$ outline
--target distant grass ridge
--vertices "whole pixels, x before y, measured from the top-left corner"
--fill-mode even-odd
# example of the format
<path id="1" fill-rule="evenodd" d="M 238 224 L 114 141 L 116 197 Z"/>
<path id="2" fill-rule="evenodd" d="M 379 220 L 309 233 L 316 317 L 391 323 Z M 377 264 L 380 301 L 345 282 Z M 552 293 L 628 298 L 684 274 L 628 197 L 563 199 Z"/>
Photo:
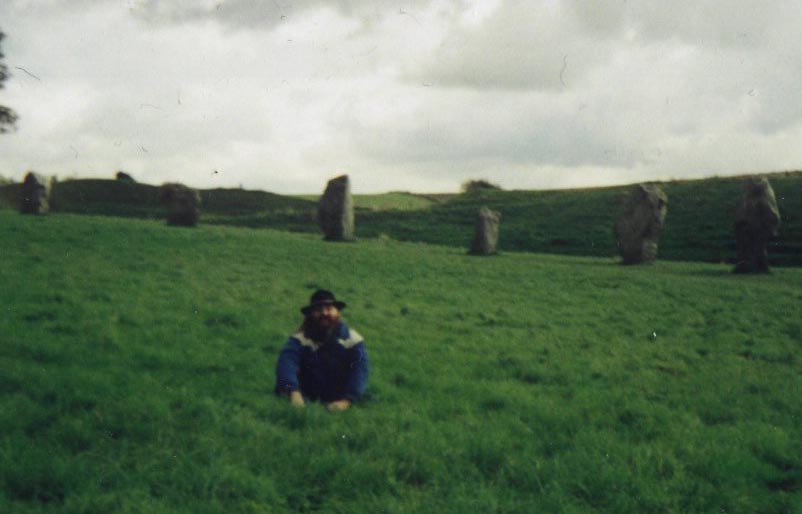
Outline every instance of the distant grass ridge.
<path id="1" fill-rule="evenodd" d="M 56 182 L 52 194 L 52 208 L 54 212 L 148 218 L 164 218 L 164 211 L 160 204 L 160 187 L 123 180 L 81 179 Z M 211 216 L 242 216 L 254 213 L 267 212 L 279 212 L 314 208 L 317 204 L 302 199 L 265 192 L 218 188 L 216 189 L 200 190 L 202 211 Z M 18 209 L 21 189 L 19 184 L 0 186 L 0 207 Z"/>
<path id="2" fill-rule="evenodd" d="M 499 250 L 607 257 L 617 256 L 612 229 L 623 201 L 633 186 L 616 187 L 547 191 L 507 191 L 484 189 L 457 195 L 426 195 L 398 192 L 379 195 L 354 195 L 357 237 L 422 242 L 467 248 L 472 238 L 476 214 L 483 204 L 502 213 Z M 742 188 L 743 176 L 657 183 L 669 197 L 668 213 L 659 242 L 658 259 L 732 263 L 735 257 L 734 212 Z M 263 192 L 232 189 L 201 190 L 201 223 L 319 233 L 316 218 L 316 196 L 290 197 Z M 54 211 L 62 212 L 158 218 L 163 216 L 158 200 L 158 187 L 122 181 L 104 180 L 77 180 L 58 183 L 54 193 Z M 802 172 L 767 174 L 776 194 L 782 219 L 778 237 L 770 242 L 769 261 L 772 266 L 802 266 Z M 0 206 L 13 207 L 19 196 L 18 185 L 0 186 Z"/>
<path id="3" fill-rule="evenodd" d="M 316 235 L 204 225 L 191 230 L 172 228 L 155 221 L 62 214 L 36 218 L 0 210 L 0 235 L 5 245 L 0 284 L 0 513 L 340 513 L 359 514 L 424 512 L 569 513 L 796 513 L 802 508 L 802 300 L 802 269 L 778 268 L 769 276 L 734 276 L 721 264 L 662 262 L 646 267 L 621 267 L 612 259 L 507 252 L 490 260 L 466 256 L 461 248 L 364 239 L 351 244 L 325 243 Z M 275 359 L 311 290 L 326 286 L 348 302 L 347 319 L 366 339 L 373 369 L 367 402 L 337 416 L 314 404 L 299 412 L 272 395 Z"/>
<path id="4" fill-rule="evenodd" d="M 603 188 L 545 191 L 508 191 L 482 190 L 470 194 L 456 195 L 423 211 L 380 211 L 360 212 L 357 221 L 357 235 L 363 237 L 377 237 L 382 234 L 402 241 L 416 241 L 467 247 L 473 234 L 476 213 L 483 204 L 501 212 L 499 250 L 609 257 L 618 256 L 612 229 L 623 202 L 633 186 L 617 186 Z M 735 257 L 734 213 L 742 188 L 743 176 L 700 180 L 657 183 L 668 196 L 668 212 L 659 242 L 658 259 L 715 262 L 732 262 Z M 770 242 L 769 259 L 772 265 L 802 266 L 802 172 L 769 175 L 778 203 L 782 218 L 779 236 Z"/>

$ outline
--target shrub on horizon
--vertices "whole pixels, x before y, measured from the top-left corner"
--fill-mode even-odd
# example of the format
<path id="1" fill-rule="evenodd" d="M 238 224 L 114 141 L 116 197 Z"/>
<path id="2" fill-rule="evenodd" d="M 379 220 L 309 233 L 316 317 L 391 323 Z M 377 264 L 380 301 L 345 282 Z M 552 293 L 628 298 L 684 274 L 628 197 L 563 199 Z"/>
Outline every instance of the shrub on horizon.
<path id="1" fill-rule="evenodd" d="M 503 189 L 498 185 L 483 179 L 479 179 L 477 180 L 471 180 L 464 182 L 461 186 L 461 191 L 464 193 L 472 193 L 485 190 L 499 190 Z"/>
<path id="2" fill-rule="evenodd" d="M 116 172 L 115 177 L 116 180 L 131 182 L 135 182 L 135 181 L 131 175 L 121 170 Z"/>

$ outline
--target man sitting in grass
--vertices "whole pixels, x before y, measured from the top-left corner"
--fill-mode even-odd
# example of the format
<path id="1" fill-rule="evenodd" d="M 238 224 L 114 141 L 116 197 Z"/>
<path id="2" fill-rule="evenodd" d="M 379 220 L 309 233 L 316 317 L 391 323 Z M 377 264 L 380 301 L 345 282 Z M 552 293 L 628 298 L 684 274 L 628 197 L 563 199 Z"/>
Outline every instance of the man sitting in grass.
<path id="1" fill-rule="evenodd" d="M 347 304 L 337 300 L 331 291 L 318 290 L 311 296 L 309 304 L 300 310 L 306 318 L 296 333 L 291 336 L 280 353 L 277 364 L 275 393 L 287 395 L 293 406 L 303 407 L 306 400 L 325 402 L 330 411 L 346 410 L 363 395 L 369 374 L 369 363 L 363 339 L 355 330 L 350 329 L 341 318 L 340 312 Z"/>

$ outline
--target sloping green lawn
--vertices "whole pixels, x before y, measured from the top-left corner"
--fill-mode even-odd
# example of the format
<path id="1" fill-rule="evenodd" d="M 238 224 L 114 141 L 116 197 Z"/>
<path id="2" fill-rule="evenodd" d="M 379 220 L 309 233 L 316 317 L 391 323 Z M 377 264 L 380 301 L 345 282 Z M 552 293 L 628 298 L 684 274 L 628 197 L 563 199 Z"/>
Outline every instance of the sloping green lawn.
<path id="1" fill-rule="evenodd" d="M 4 247 L 0 284 L 0 512 L 108 513 L 461 512 L 666 512 L 791 513 L 802 509 L 802 269 L 779 268 L 767 276 L 733 276 L 726 265 L 661 261 L 646 267 L 622 267 L 611 259 L 506 252 L 498 257 L 468 257 L 462 248 L 380 240 L 325 244 L 317 235 L 214 226 L 180 230 L 155 221 L 57 214 L 35 218 L 0 210 L 0 234 Z M 299 308 L 317 286 L 332 289 L 349 304 L 344 316 L 366 339 L 372 367 L 368 401 L 344 413 L 332 414 L 316 404 L 299 411 L 272 395 L 275 359 L 281 346 L 300 321 Z"/>

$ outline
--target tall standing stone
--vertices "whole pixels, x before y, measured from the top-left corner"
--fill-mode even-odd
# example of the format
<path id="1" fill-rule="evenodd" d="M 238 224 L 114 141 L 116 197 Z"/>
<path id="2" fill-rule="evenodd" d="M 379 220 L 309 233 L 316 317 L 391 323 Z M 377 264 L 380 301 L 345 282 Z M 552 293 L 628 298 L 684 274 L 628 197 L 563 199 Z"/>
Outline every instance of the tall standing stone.
<path id="1" fill-rule="evenodd" d="M 496 253 L 499 233 L 499 224 L 501 217 L 501 213 L 490 209 L 483 205 L 478 212 L 475 228 L 475 233 L 469 253 L 473 255 L 491 255 Z"/>
<path id="2" fill-rule="evenodd" d="M 733 271 L 737 273 L 769 273 L 767 250 L 769 239 L 777 234 L 780 221 L 780 215 L 774 192 L 768 180 L 764 177 L 756 177 L 744 180 L 742 195 L 737 206 L 735 220 L 735 228 L 737 255 L 736 265 Z"/>
<path id="3" fill-rule="evenodd" d="M 28 172 L 24 179 L 21 191 L 22 191 L 21 213 L 26 214 L 41 214 L 49 212 L 53 182 L 52 177 L 48 177 L 32 172 Z"/>
<path id="4" fill-rule="evenodd" d="M 328 182 L 324 193 L 319 202 L 318 211 L 318 222 L 326 240 L 335 241 L 348 241 L 354 239 L 354 212 L 349 179 L 346 174 L 332 179 Z"/>
<path id="5" fill-rule="evenodd" d="M 623 260 L 623 264 L 637 264 L 653 262 L 656 258 L 659 237 L 667 211 L 668 199 L 662 190 L 656 185 L 641 184 L 636 186 L 626 200 L 621 213 L 614 227 L 614 233 L 617 246 Z"/>
<path id="6" fill-rule="evenodd" d="M 200 197 L 197 191 L 179 183 L 167 183 L 161 186 L 160 200 L 162 205 L 167 211 L 167 223 L 170 225 L 191 227 L 197 225 L 199 214 Z"/>

